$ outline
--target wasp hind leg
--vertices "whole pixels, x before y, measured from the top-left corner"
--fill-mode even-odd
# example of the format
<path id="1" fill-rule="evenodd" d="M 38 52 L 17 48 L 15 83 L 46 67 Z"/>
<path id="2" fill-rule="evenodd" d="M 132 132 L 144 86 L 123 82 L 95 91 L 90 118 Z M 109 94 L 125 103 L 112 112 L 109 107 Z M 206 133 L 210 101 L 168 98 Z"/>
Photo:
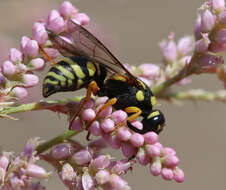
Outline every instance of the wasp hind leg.
<path id="1" fill-rule="evenodd" d="M 72 117 L 70 119 L 69 129 L 73 128 L 72 127 L 72 125 L 76 117 L 79 116 L 84 106 L 91 98 L 92 91 L 95 95 L 99 89 L 99 88 L 96 82 L 95 81 L 91 81 L 88 86 L 85 98 L 84 99 L 80 104 L 78 109 L 74 115 L 72 115 Z"/>

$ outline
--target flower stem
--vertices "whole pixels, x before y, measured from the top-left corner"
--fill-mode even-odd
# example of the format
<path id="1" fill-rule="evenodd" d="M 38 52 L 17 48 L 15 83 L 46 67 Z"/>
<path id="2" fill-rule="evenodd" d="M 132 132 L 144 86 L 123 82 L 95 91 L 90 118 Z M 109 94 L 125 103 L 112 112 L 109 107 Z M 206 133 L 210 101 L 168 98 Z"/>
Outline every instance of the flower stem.
<path id="1" fill-rule="evenodd" d="M 193 89 L 183 92 L 170 92 L 165 94 L 160 97 L 171 100 L 169 99 L 188 100 L 193 100 L 197 101 L 198 100 L 209 101 L 213 101 L 226 102 L 226 94 L 225 90 L 219 90 L 214 92 L 206 91 L 202 89 Z"/>
<path id="2" fill-rule="evenodd" d="M 69 104 L 72 104 L 80 101 L 81 99 L 81 97 L 76 97 L 69 99 L 57 100 L 43 101 L 31 103 L 18 105 L 18 106 L 7 107 L 3 108 L 0 112 L 0 115 L 6 115 L 11 114 L 24 112 L 37 110 L 41 110 L 45 109 L 52 110 L 56 107 L 62 107 L 62 108 Z M 57 108 L 56 111 L 58 111 Z M 60 113 L 60 108 L 59 111 Z M 62 110 L 61 111 L 62 113 Z"/>
<path id="3" fill-rule="evenodd" d="M 84 130 L 77 131 L 71 130 L 67 130 L 63 132 L 63 133 L 52 139 L 39 145 L 36 149 L 37 153 L 38 154 L 42 153 L 55 145 L 59 144 L 65 141 L 66 140 L 70 139 L 71 137 L 76 135 L 82 132 Z"/>

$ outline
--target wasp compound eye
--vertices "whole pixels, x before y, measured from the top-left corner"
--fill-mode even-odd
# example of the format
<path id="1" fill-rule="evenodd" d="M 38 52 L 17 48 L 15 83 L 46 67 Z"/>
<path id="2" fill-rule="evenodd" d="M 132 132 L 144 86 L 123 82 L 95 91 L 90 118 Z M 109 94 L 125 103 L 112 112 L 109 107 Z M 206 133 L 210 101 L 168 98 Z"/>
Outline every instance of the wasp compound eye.
<path id="1" fill-rule="evenodd" d="M 160 110 L 153 110 L 147 117 L 142 120 L 143 127 L 143 131 L 144 130 L 148 132 L 149 131 L 153 131 L 157 133 L 158 134 L 162 131 L 165 123 L 165 118 L 163 114 Z"/>

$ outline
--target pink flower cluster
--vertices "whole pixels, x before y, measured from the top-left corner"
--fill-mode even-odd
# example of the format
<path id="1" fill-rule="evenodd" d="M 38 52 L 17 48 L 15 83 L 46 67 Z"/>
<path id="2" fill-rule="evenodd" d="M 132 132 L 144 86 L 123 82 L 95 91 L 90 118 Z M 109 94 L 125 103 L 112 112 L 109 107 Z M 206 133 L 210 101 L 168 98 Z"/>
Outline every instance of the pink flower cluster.
<path id="1" fill-rule="evenodd" d="M 48 34 L 47 29 L 52 31 L 55 33 L 60 33 L 67 30 L 67 23 L 69 19 L 73 19 L 78 23 L 85 25 L 89 22 L 89 17 L 84 13 L 79 13 L 76 7 L 74 7 L 70 2 L 66 1 L 60 5 L 59 11 L 53 9 L 48 16 L 47 21 L 41 21 L 34 23 L 32 30 L 32 37 L 23 36 L 20 43 L 20 50 L 15 48 L 11 48 L 9 56 L 9 60 L 4 61 L 1 66 L 0 73 L 0 85 L 1 89 L 0 94 L 0 102 L 6 102 L 13 99 L 22 99 L 28 95 L 26 88 L 33 87 L 39 82 L 39 78 L 32 72 L 37 71 L 44 69 L 45 64 L 45 59 L 46 57 L 41 54 L 39 46 L 43 47 L 46 52 L 53 58 L 57 56 L 57 50 L 53 48 L 45 48 L 48 38 Z"/>
<path id="2" fill-rule="evenodd" d="M 88 190 L 93 190 L 98 187 L 101 187 L 105 190 L 112 189 L 119 190 L 123 190 L 130 189 L 127 182 L 120 177 L 122 175 L 126 173 L 132 167 L 133 161 L 122 160 L 118 161 L 113 161 L 110 155 L 101 155 L 96 151 L 97 143 L 101 146 L 105 146 L 105 143 L 103 139 L 99 139 L 101 140 L 94 141 L 95 146 L 91 143 L 90 147 L 82 148 L 75 145 L 77 144 L 67 144 L 69 143 L 60 144 L 54 147 L 49 155 L 53 159 L 58 161 L 57 165 L 55 164 L 56 167 L 59 168 L 58 164 L 60 165 L 59 176 L 62 181 L 69 189 L 73 189 L 77 188 L 79 190 L 87 189 Z"/>
<path id="3" fill-rule="evenodd" d="M 35 179 L 37 180 L 46 179 L 50 177 L 50 173 L 46 172 L 46 170 L 34 163 L 39 159 L 35 154 L 35 149 L 38 143 L 38 139 L 36 138 L 35 138 L 28 141 L 22 153 L 18 156 L 14 157 L 12 153 L 3 152 L 1 156 L 0 154 L 0 185 L 2 190 L 14 190 L 19 189 L 23 190 L 28 189 L 33 190 L 40 189 L 40 190 L 45 188 L 41 186 L 40 182 L 36 182 L 32 181 Z"/>
<path id="4" fill-rule="evenodd" d="M 153 132 L 149 132 L 143 135 L 134 132 L 129 129 L 126 125 L 127 113 L 121 110 L 111 111 L 114 109 L 110 106 L 102 111 L 96 120 L 92 124 L 89 129 L 90 133 L 95 136 L 100 136 L 114 149 L 121 149 L 124 156 L 129 159 L 135 156 L 139 163 L 144 166 L 148 164 L 150 165 L 150 171 L 154 176 L 161 175 L 164 179 L 169 180 L 173 179 L 178 182 L 184 182 L 184 175 L 182 170 L 178 168 L 179 160 L 177 156 L 175 151 L 171 148 L 165 147 L 160 143 L 158 141 L 158 135 Z M 82 112 L 80 117 L 75 120 L 72 126 L 72 129 L 77 130 L 81 130 L 83 125 L 89 123 L 96 115 L 98 111 L 104 104 L 107 100 L 106 96 L 98 99 L 94 102 L 94 100 L 89 101 Z M 138 128 L 142 130 L 142 123 L 138 121 L 133 121 L 132 124 Z M 123 126 L 116 128 L 117 125 L 123 123 Z"/>

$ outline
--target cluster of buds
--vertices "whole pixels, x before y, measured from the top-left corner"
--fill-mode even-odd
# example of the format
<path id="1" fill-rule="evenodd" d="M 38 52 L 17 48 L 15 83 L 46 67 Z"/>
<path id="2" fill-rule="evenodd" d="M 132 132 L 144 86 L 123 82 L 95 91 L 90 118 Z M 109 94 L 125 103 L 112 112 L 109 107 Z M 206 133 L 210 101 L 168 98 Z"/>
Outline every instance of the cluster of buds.
<path id="1" fill-rule="evenodd" d="M 113 111 L 112 105 L 100 112 L 100 113 L 95 121 L 91 125 L 89 129 L 88 129 L 91 134 L 95 136 L 100 136 L 114 149 L 121 149 L 123 154 L 128 160 L 135 156 L 139 163 L 144 166 L 149 164 L 150 168 L 150 172 L 155 176 L 162 175 L 163 178 L 167 180 L 171 180 L 173 179 L 178 182 L 183 182 L 184 178 L 184 175 L 182 170 L 178 168 L 179 160 L 176 153 L 173 149 L 168 147 L 164 147 L 158 140 L 158 135 L 154 132 L 149 132 L 143 135 L 132 131 L 126 125 L 127 113 L 121 110 Z M 74 122 L 71 128 L 77 131 L 82 129 L 83 124 L 87 124 L 95 118 L 98 111 L 104 104 L 107 100 L 107 97 L 103 97 L 101 98 L 97 98 L 96 101 L 90 100 L 86 105 L 79 118 L 77 118 Z M 140 121 L 135 120 L 131 123 L 137 128 L 142 129 L 143 125 Z"/>
<path id="2" fill-rule="evenodd" d="M 103 139 L 99 139 L 90 144 L 90 146 L 84 148 L 71 143 L 65 143 L 57 145 L 53 148 L 51 152 L 47 156 L 52 159 L 47 160 L 54 160 L 54 164 L 58 169 L 58 173 L 63 183 L 70 189 L 76 189 L 80 190 L 84 189 L 91 190 L 102 187 L 100 188 L 107 190 L 107 189 L 124 190 L 130 189 L 127 182 L 119 176 L 126 174 L 128 170 L 130 170 L 134 161 L 121 160 L 119 161 L 113 161 L 110 155 L 102 155 L 96 152 L 96 148 L 105 146 L 105 142 Z"/>
<path id="3" fill-rule="evenodd" d="M 45 188 L 41 186 L 41 185 L 39 181 L 34 183 L 34 179 L 38 180 L 45 179 L 49 178 L 50 174 L 50 173 L 46 172 L 46 170 L 35 163 L 39 158 L 35 155 L 35 149 L 38 143 L 38 139 L 34 138 L 29 140 L 21 154 L 18 156 L 14 157 L 12 153 L 9 153 L 5 152 L 1 154 L 0 159 L 0 183 L 1 189 L 6 190 L 15 190 L 19 189 L 23 190 L 28 189 L 32 190 L 39 189 L 41 190 Z"/>
<path id="4" fill-rule="evenodd" d="M 55 58 L 58 54 L 57 50 L 53 48 L 44 48 L 48 46 L 48 34 L 47 30 L 53 31 L 53 32 L 58 34 L 62 32 L 67 30 L 67 23 L 69 19 L 74 20 L 82 25 L 86 25 L 89 21 L 89 17 L 84 13 L 79 13 L 76 7 L 74 7 L 70 2 L 66 1 L 60 5 L 59 11 L 53 9 L 48 16 L 47 21 L 41 21 L 34 23 L 32 30 L 32 37 L 23 36 L 20 43 L 20 50 L 13 48 L 10 50 L 9 59 L 3 62 L 0 69 L 0 102 L 8 102 L 11 100 L 18 100 L 22 99 L 27 96 L 28 93 L 26 88 L 29 88 L 34 86 L 39 82 L 39 78 L 32 72 L 37 71 L 44 69 L 45 64 L 45 58 L 40 51 L 40 46 L 47 52 L 50 57 Z"/>

